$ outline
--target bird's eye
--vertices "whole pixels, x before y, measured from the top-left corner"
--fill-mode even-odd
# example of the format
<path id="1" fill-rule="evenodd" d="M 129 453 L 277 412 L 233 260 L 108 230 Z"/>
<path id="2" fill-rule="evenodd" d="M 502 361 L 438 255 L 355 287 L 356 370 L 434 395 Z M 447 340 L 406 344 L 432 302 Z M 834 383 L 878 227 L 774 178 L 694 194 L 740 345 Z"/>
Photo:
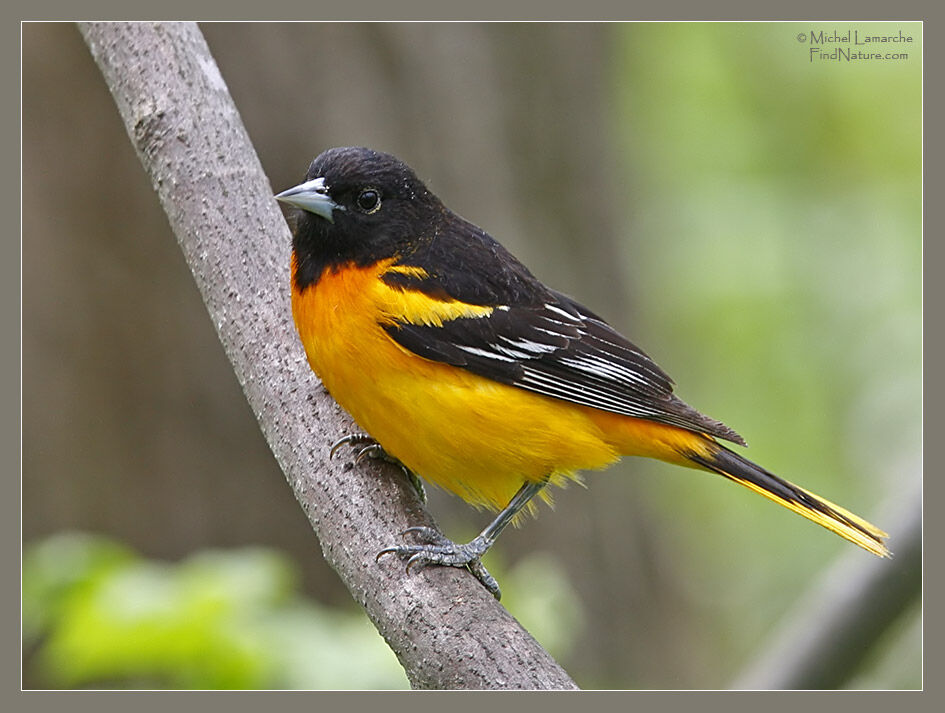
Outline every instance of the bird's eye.
<path id="1" fill-rule="evenodd" d="M 379 191 L 369 188 L 361 191 L 356 200 L 358 208 L 368 214 L 376 212 L 380 208 L 381 202 L 381 197 Z"/>

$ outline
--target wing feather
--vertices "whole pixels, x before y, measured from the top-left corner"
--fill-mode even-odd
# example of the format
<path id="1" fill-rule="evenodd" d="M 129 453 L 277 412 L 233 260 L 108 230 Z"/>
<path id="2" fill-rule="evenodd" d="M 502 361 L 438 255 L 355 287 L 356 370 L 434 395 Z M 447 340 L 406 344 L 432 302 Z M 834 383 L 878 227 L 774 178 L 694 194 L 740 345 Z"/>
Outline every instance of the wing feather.
<path id="1" fill-rule="evenodd" d="M 650 357 L 590 311 L 563 295 L 548 291 L 548 299 L 537 305 L 503 305 L 484 317 L 454 319 L 435 326 L 400 321 L 384 326 L 390 337 L 403 347 L 423 357 L 461 367 L 487 378 L 551 397 L 624 415 L 652 420 L 706 433 L 741 444 L 742 438 L 727 426 L 696 411 L 672 394 L 673 381 Z"/>
<path id="2" fill-rule="evenodd" d="M 464 317 L 457 308 L 440 325 L 402 315 L 380 325 L 395 342 L 422 357 L 460 367 L 487 378 L 547 396 L 620 414 L 657 421 L 708 434 L 744 445 L 744 440 L 729 427 L 698 412 L 673 395 L 673 381 L 652 359 L 598 316 L 569 297 L 543 286 L 513 255 L 480 228 L 446 211 L 440 226 L 380 278 L 386 288 L 423 295 L 429 300 L 457 307 L 458 302 L 470 308 Z"/>

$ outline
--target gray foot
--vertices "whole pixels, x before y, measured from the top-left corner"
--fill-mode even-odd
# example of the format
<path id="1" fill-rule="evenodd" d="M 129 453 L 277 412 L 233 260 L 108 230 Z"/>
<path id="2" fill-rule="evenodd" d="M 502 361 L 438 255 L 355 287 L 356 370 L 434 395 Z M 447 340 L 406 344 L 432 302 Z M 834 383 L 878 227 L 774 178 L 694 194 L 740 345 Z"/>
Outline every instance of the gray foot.
<path id="1" fill-rule="evenodd" d="M 356 433 L 341 438 L 330 447 L 329 458 L 333 457 L 336 451 L 343 445 L 357 445 L 362 446 L 355 456 L 355 463 L 359 463 L 365 458 L 385 461 L 398 466 L 418 494 L 422 502 L 426 503 L 426 497 L 423 485 L 419 478 L 399 460 L 389 455 L 379 443 L 369 435 L 365 433 Z"/>
<path id="2" fill-rule="evenodd" d="M 395 554 L 407 561 L 406 568 L 408 573 L 412 567 L 422 567 L 428 565 L 466 567 L 487 589 L 497 599 L 501 599 L 501 591 L 496 580 L 482 564 L 480 558 L 492 545 L 494 541 L 482 535 L 465 544 L 458 544 L 450 540 L 433 528 L 425 527 L 411 527 L 403 532 L 402 536 L 412 533 L 425 542 L 421 544 L 401 545 L 386 548 L 377 554 L 376 560 L 386 554 Z"/>

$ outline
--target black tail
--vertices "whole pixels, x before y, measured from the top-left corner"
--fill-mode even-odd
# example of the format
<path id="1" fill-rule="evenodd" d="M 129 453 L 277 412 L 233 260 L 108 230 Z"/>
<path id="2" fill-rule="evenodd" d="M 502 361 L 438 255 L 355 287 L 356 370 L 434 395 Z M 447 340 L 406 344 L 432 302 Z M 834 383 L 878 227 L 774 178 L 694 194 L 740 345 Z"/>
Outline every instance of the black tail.
<path id="1" fill-rule="evenodd" d="M 714 442 L 707 454 L 686 453 L 687 457 L 700 466 L 741 484 L 828 529 L 878 556 L 891 557 L 890 552 L 883 541 L 888 535 L 877 527 L 842 508 L 769 472 L 738 454 Z"/>

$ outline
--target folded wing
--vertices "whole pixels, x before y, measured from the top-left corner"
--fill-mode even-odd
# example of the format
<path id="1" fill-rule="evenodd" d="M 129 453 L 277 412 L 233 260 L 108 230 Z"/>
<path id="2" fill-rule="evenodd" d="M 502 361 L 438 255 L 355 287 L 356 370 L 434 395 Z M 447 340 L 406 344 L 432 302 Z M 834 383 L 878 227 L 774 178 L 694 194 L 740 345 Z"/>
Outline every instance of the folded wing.
<path id="1" fill-rule="evenodd" d="M 671 378 L 641 350 L 619 334 L 603 320 L 570 298 L 545 288 L 543 301 L 522 305 L 496 304 L 487 316 L 454 319 L 439 326 L 412 323 L 404 318 L 384 327 L 391 338 L 405 348 L 422 357 L 460 367 L 487 378 L 547 396 L 624 415 L 660 422 L 711 435 L 744 445 L 743 439 L 729 427 L 698 412 L 673 395 Z"/>

